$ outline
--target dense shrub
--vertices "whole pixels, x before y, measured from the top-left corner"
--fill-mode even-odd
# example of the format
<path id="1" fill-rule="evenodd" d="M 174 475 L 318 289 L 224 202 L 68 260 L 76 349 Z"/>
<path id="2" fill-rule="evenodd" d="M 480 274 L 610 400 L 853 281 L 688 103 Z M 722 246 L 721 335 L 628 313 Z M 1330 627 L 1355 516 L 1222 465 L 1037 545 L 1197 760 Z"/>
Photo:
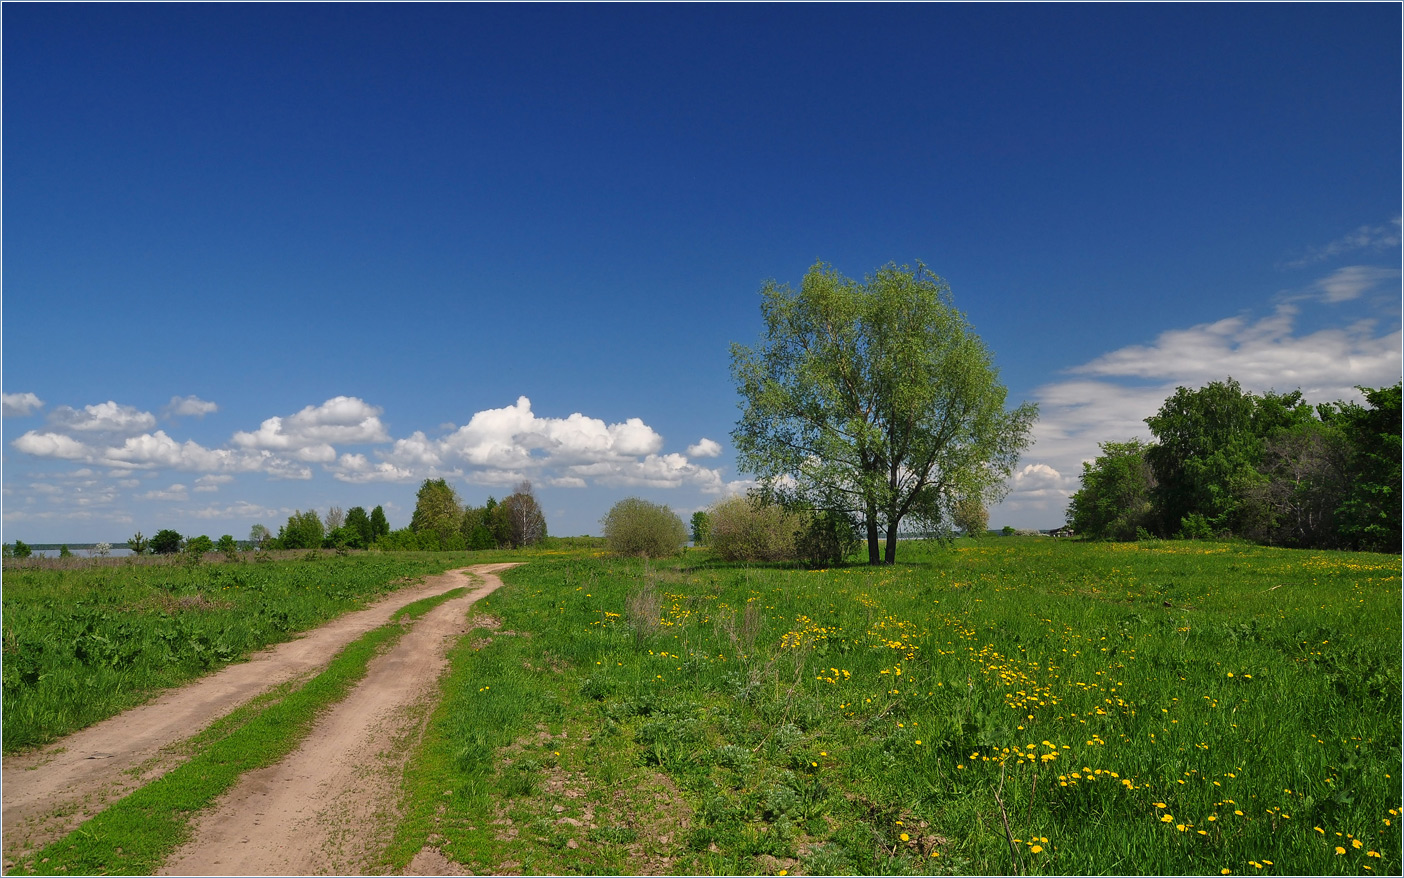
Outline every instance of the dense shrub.
<path id="1" fill-rule="evenodd" d="M 604 535 L 611 550 L 617 554 L 653 558 L 676 554 L 687 542 L 687 530 L 681 519 L 668 507 L 636 498 L 627 498 L 615 504 L 602 520 Z"/>
<path id="2" fill-rule="evenodd" d="M 796 537 L 796 551 L 799 558 L 813 567 L 825 567 L 842 562 L 860 546 L 856 524 L 850 515 L 836 511 L 821 511 L 804 515 L 804 525 Z"/>
<path id="3" fill-rule="evenodd" d="M 797 556 L 797 536 L 803 528 L 804 523 L 800 514 L 759 498 L 735 496 L 719 502 L 710 509 L 711 528 L 708 540 L 709 547 L 722 559 L 732 561 L 777 561 L 794 560 Z"/>

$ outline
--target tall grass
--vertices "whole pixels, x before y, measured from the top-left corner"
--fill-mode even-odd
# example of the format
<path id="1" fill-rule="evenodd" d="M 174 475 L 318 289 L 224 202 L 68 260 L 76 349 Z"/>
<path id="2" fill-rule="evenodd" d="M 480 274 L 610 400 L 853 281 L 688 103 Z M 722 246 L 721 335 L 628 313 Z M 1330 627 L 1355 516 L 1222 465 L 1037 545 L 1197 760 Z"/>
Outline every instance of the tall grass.
<path id="1" fill-rule="evenodd" d="M 674 872 L 1043 873 L 1398 873 L 1400 866 L 1400 564 L 1398 556 L 1295 551 L 1209 543 L 1094 544 L 1018 538 L 961 543 L 951 551 L 906 545 L 895 567 L 803 571 L 706 563 L 699 552 L 670 564 L 547 558 L 504 575 L 514 587 L 493 595 L 491 612 L 521 637 L 498 637 L 455 655 L 455 672 L 429 736 L 430 750 L 459 757 L 422 763 L 419 790 L 475 790 L 435 800 L 438 831 L 462 862 L 493 869 L 530 855 L 536 871 L 608 870 L 611 834 L 551 825 L 518 836 L 488 829 L 493 818 L 525 821 L 552 798 L 550 779 L 565 771 L 588 797 L 606 801 L 604 772 L 638 785 L 660 776 L 680 792 L 686 828 L 653 848 Z M 521 776 L 519 755 L 543 727 L 552 753 Z M 646 834 L 644 814 L 620 831 Z M 635 872 L 645 855 L 636 851 L 621 862 Z"/>

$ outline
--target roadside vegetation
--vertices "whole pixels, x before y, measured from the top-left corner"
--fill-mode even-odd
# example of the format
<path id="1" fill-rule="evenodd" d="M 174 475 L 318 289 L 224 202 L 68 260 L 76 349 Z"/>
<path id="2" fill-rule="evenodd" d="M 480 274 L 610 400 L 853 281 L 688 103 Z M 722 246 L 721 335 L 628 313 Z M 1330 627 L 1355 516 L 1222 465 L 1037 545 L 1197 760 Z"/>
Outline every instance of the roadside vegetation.
<path id="1" fill-rule="evenodd" d="M 281 642 L 425 576 L 477 561 L 463 554 L 365 554 L 309 558 L 298 552 L 296 558 L 273 563 L 161 564 L 122 563 L 131 559 L 88 560 L 76 567 L 63 560 L 6 566 L 4 577 L 3 654 L 3 744 L 5 753 L 39 745 L 139 704 L 164 688 L 179 685 L 273 643 Z"/>
<path id="2" fill-rule="evenodd" d="M 695 550 L 669 560 L 542 558 L 504 574 L 509 586 L 476 606 L 478 628 L 458 648 L 422 752 L 407 780 L 406 817 L 383 869 L 401 868 L 425 844 L 474 872 L 780 874 L 869 873 L 1397 874 L 1400 867 L 1400 569 L 1398 556 L 1297 551 L 1204 542 L 1114 544 L 1017 538 L 958 542 L 953 550 L 904 546 L 905 564 L 820 570 L 732 565 Z"/>
<path id="3" fill-rule="evenodd" d="M 291 682 L 278 687 L 216 722 L 184 745 L 194 754 L 190 760 L 99 813 L 78 830 L 36 852 L 8 872 L 12 874 L 155 874 L 164 862 L 189 836 L 191 820 L 237 782 L 244 772 L 275 764 L 289 753 L 308 735 L 321 711 L 342 699 L 365 674 L 370 660 L 391 648 L 407 629 L 403 622 L 412 621 L 440 604 L 466 592 L 461 588 L 409 604 L 395 613 L 391 622 L 368 632 L 341 650 L 325 670 L 303 684 Z"/>

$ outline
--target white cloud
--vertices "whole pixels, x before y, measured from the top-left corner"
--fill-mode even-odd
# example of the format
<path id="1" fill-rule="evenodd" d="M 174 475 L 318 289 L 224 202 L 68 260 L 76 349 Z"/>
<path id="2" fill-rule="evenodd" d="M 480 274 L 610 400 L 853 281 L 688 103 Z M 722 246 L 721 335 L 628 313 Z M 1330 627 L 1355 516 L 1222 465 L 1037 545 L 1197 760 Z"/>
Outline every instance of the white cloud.
<path id="1" fill-rule="evenodd" d="M 359 484 L 374 482 L 410 482 L 415 480 L 417 476 L 415 470 L 401 467 L 387 461 L 373 465 L 364 455 L 348 453 L 341 455 L 336 466 L 329 468 L 336 479 L 344 482 Z"/>
<path id="2" fill-rule="evenodd" d="M 218 491 L 220 486 L 232 482 L 235 478 L 231 475 L 224 475 L 208 474 L 195 479 L 194 492 L 214 492 Z"/>
<path id="3" fill-rule="evenodd" d="M 714 458 L 719 456 L 722 452 L 722 446 L 716 441 L 703 437 L 696 444 L 689 446 L 686 453 L 689 457 L 698 458 Z"/>
<path id="4" fill-rule="evenodd" d="M 183 501 L 189 498 L 185 484 L 175 483 L 163 490 L 153 490 L 141 495 L 141 499 L 159 501 Z"/>
<path id="5" fill-rule="evenodd" d="M 1321 247 L 1310 248 L 1305 256 L 1288 263 L 1288 267 L 1297 268 L 1329 259 L 1344 253 L 1362 250 L 1386 250 L 1400 246 L 1401 218 L 1397 216 L 1388 223 L 1377 226 L 1362 225 L 1355 230 Z"/>
<path id="6" fill-rule="evenodd" d="M 455 458 L 475 466 L 499 469 L 518 469 L 544 465 L 558 466 L 609 460 L 620 460 L 655 453 L 662 448 L 663 438 L 638 418 L 631 418 L 622 423 L 607 424 L 602 420 L 575 413 L 566 418 L 539 418 L 532 412 L 530 400 L 523 395 L 513 406 L 477 412 L 466 425 L 444 439 L 435 450 L 440 456 Z"/>
<path id="7" fill-rule="evenodd" d="M 193 395 L 184 397 L 173 396 L 163 411 L 166 416 L 186 416 L 201 417 L 218 411 L 218 404 L 200 399 Z"/>
<path id="8" fill-rule="evenodd" d="M 25 453 L 37 456 L 74 460 L 84 460 L 90 458 L 92 453 L 88 446 L 68 436 L 50 432 L 28 431 L 11 443 L 12 447 Z"/>
<path id="9" fill-rule="evenodd" d="M 33 393 L 26 392 L 12 394 L 8 393 L 0 394 L 3 399 L 3 417 L 20 416 L 27 416 L 43 406 L 43 401 Z"/>
<path id="10" fill-rule="evenodd" d="M 86 406 L 80 411 L 67 406 L 61 406 L 53 411 L 49 419 L 51 426 L 70 432 L 101 433 L 136 433 L 149 430 L 156 425 L 155 415 L 127 405 L 119 405 L 114 400 L 99 404 Z"/>
<path id="11" fill-rule="evenodd" d="M 317 447 L 312 459 L 318 462 L 330 462 L 323 449 L 335 444 L 357 444 L 389 442 L 389 437 L 379 417 L 382 410 L 354 397 L 339 396 L 328 400 L 319 406 L 309 406 L 286 418 L 276 416 L 263 421 L 259 429 L 253 432 L 241 431 L 234 434 L 233 442 L 241 447 L 277 451 L 295 451 Z"/>
<path id="12" fill-rule="evenodd" d="M 275 522 L 287 512 L 270 508 L 246 501 L 239 501 L 227 506 L 211 506 L 187 513 L 192 517 L 198 519 L 215 519 L 255 521 L 266 519 Z"/>
<path id="13" fill-rule="evenodd" d="M 1365 292 L 1387 281 L 1399 279 L 1401 273 L 1398 269 L 1356 265 L 1341 268 L 1314 283 L 1312 289 L 1322 301 L 1330 304 L 1357 299 Z"/>
<path id="14" fill-rule="evenodd" d="M 1151 345 L 1133 345 L 1111 352 L 1069 371 L 1077 374 L 1108 377 L 1170 380 L 1178 384 L 1196 387 L 1231 375 L 1243 385 L 1264 389 L 1288 390 L 1299 387 L 1310 396 L 1347 393 L 1353 385 L 1391 384 L 1400 377 L 1400 330 L 1377 336 L 1374 321 L 1361 321 L 1345 326 L 1323 328 L 1305 335 L 1293 335 L 1296 307 L 1282 303 L 1273 315 L 1254 321 L 1241 316 L 1163 333 Z"/>

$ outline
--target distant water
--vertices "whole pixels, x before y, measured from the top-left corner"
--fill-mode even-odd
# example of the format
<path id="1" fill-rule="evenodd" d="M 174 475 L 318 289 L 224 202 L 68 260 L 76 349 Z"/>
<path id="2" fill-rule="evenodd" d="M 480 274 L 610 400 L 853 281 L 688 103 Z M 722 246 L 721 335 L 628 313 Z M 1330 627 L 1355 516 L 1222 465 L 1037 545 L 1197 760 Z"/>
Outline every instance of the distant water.
<path id="1" fill-rule="evenodd" d="M 51 548 L 32 548 L 32 557 L 56 558 L 60 556 L 61 549 L 57 547 Z M 69 550 L 74 557 L 96 557 L 96 553 L 88 547 L 80 547 L 70 543 Z M 108 557 L 125 557 L 134 554 L 124 545 L 120 546 L 114 545 L 108 552 Z"/>

